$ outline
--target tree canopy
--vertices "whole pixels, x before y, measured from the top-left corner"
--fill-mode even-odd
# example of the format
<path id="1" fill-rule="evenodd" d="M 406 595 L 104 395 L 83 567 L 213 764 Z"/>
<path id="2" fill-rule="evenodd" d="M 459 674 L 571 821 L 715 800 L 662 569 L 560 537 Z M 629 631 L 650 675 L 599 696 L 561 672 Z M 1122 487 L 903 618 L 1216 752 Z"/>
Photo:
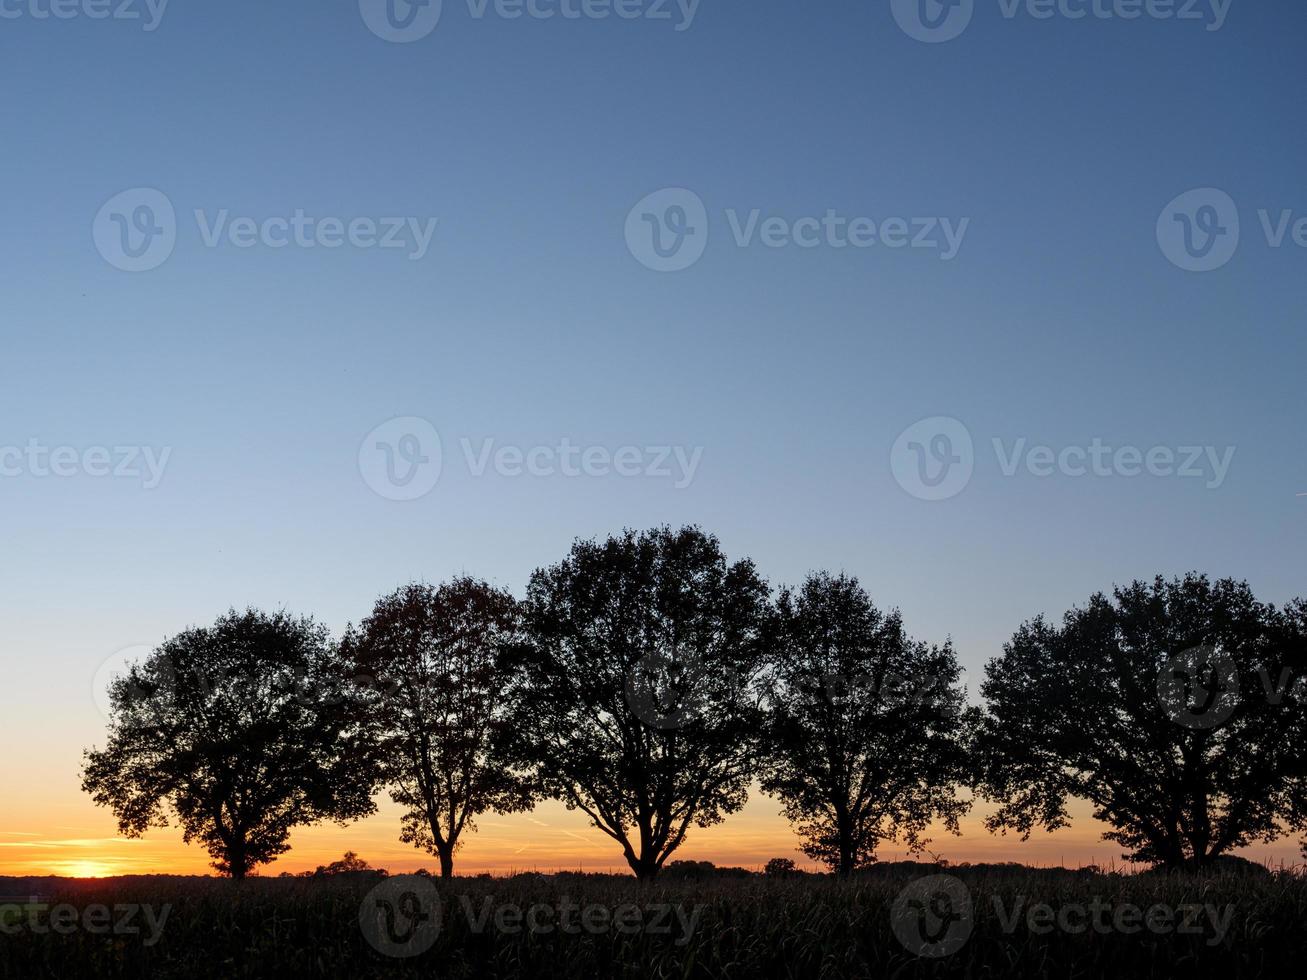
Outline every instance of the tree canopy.
<path id="1" fill-rule="evenodd" d="M 362 728 L 353 686 L 323 628 L 310 619 L 250 610 L 225 614 L 211 627 L 190 629 L 171 638 L 113 683 L 109 692 L 112 715 L 106 748 L 87 751 L 82 786 L 98 803 L 111 808 L 125 837 L 140 837 L 149 827 L 180 823 L 186 842 L 198 841 L 210 852 L 215 869 L 239 879 L 285 852 L 291 828 L 331 819 L 343 824 L 373 812 L 374 774 L 370 749 Z"/>
<path id="2" fill-rule="evenodd" d="M 1059 627 L 1039 618 L 1024 624 L 987 668 L 982 691 L 988 706 L 978 745 L 982 793 L 1000 807 L 988 821 L 991 830 L 1014 830 L 1027 838 L 1036 825 L 1054 829 L 1068 825 L 1068 798 L 1084 798 L 1111 828 L 1103 837 L 1127 848 L 1126 859 L 1171 867 L 1207 864 L 1232 849 L 1307 829 L 1307 746 L 1302 685 L 1307 621 L 1301 601 L 1281 610 L 1257 601 L 1246 583 L 1191 574 L 1181 578 L 1134 583 L 1068 612 Z"/>
<path id="3" fill-rule="evenodd" d="M 717 539 L 694 527 L 623 533 L 603 541 L 577 541 L 567 559 L 533 574 L 525 602 L 528 640 L 517 687 L 517 718 L 525 736 L 519 744 L 545 791 L 589 816 L 595 826 L 620 846 L 626 861 L 639 878 L 652 879 L 694 826 L 709 827 L 744 805 L 755 759 L 760 719 L 757 680 L 764 658 L 763 628 L 769 591 L 749 560 L 728 564 Z"/>
<path id="4" fill-rule="evenodd" d="M 954 833 L 969 804 L 957 798 L 956 787 L 969 781 L 965 697 L 952 644 L 932 647 L 908 638 L 898 612 L 881 613 L 855 578 L 818 573 L 810 576 L 798 591 L 784 590 L 778 600 L 762 788 L 782 800 L 786 817 L 797 827 L 804 853 L 844 876 L 872 862 L 881 840 L 903 840 L 913 852 L 923 849 L 925 828 L 936 819 Z"/>
<path id="5" fill-rule="evenodd" d="M 466 575 L 439 586 L 413 583 L 377 600 L 370 616 L 335 644 L 320 623 L 281 612 L 229 611 L 211 626 L 180 631 L 111 683 L 107 745 L 86 751 L 82 785 L 131 838 L 171 822 L 208 851 L 217 870 L 241 879 L 288 850 L 292 829 L 328 820 L 344 824 L 374 812 L 373 793 L 382 786 L 402 808 L 400 839 L 437 855 L 445 878 L 482 813 L 518 813 L 549 797 L 585 814 L 643 880 L 695 864 L 670 860 L 694 827 L 709 828 L 742 808 L 753 780 L 778 798 L 806 856 L 845 876 L 867 866 L 887 840 L 920 853 L 935 825 L 956 834 L 973 792 L 997 807 L 985 820 L 991 833 L 1067 827 L 1072 799 L 1088 801 L 1127 860 L 1163 867 L 1221 867 L 1238 848 L 1300 833 L 1307 858 L 1307 601 L 1277 607 L 1257 600 L 1247 583 L 1192 574 L 1098 592 L 1055 623 L 1040 617 L 1024 622 L 985 669 L 982 707 L 969 707 L 952 641 L 931 645 L 908 636 L 899 612 L 879 609 L 855 577 L 819 572 L 775 595 L 749 560 L 728 561 L 718 540 L 697 527 L 661 528 L 575 542 L 565 559 L 533 573 L 523 599 Z"/>
<path id="6" fill-rule="evenodd" d="M 507 744 L 516 732 L 507 711 L 506 692 L 510 677 L 509 654 L 522 643 L 521 614 L 513 596 L 484 582 L 463 576 L 439 587 L 413 584 L 380 599 L 358 632 L 349 634 L 344 645 L 352 667 L 361 675 L 376 678 L 371 729 L 391 798 L 405 808 L 400 839 L 439 856 L 443 878 L 453 874 L 453 858 L 466 832 L 474 831 L 476 816 L 488 811 L 507 813 L 531 807 L 534 798 L 527 782 L 509 770 Z"/>

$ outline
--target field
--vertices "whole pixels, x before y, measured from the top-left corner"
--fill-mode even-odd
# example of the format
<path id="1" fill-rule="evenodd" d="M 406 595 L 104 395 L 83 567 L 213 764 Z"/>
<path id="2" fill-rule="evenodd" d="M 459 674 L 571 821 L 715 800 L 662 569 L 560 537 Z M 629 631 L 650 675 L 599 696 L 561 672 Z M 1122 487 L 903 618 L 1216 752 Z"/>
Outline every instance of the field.
<path id="1" fill-rule="evenodd" d="M 917 868 L 882 869 L 844 883 L 821 876 L 673 879 L 645 887 L 623 877 L 571 875 L 439 880 L 352 875 L 311 878 L 261 878 L 239 883 L 219 879 L 150 877 L 78 882 L 0 879 L 0 978 L 23 980 L 40 977 L 538 977 L 600 978 L 917 977 L 1145 978 L 1270 976 L 1307 957 L 1307 880 L 1298 874 L 1126 875 L 1002 868 Z"/>

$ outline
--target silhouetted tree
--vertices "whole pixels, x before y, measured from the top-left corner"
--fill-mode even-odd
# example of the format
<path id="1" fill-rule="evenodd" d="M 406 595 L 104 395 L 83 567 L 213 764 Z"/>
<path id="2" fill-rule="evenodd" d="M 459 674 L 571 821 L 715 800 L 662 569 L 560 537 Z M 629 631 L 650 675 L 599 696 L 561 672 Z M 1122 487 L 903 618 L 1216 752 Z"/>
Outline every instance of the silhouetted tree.
<path id="1" fill-rule="evenodd" d="M 391 798 L 405 808 L 401 839 L 439 857 L 442 877 L 452 877 L 454 856 L 465 833 L 475 831 L 475 817 L 487 811 L 507 813 L 531 807 L 532 795 L 526 782 L 507 769 L 503 747 L 515 733 L 504 697 L 509 675 L 504 654 L 521 642 L 521 615 L 511 594 L 465 576 L 438 587 L 411 585 L 379 600 L 357 634 L 347 636 L 345 647 L 357 672 L 377 679 L 373 721 L 386 781 L 392 784 Z"/>
<path id="2" fill-rule="evenodd" d="M 987 822 L 991 830 L 1017 830 L 1025 839 L 1038 824 L 1052 830 L 1068 825 L 1067 798 L 1080 797 L 1093 804 L 1096 817 L 1113 827 L 1104 837 L 1128 849 L 1127 859 L 1170 867 L 1209 864 L 1229 850 L 1307 828 L 1307 729 L 1302 688 L 1307 618 L 1301 600 L 1281 611 L 1257 601 L 1246 584 L 1194 575 L 1116 589 L 1111 599 L 1100 593 L 1066 614 L 1059 628 L 1040 617 L 1020 627 L 1001 656 L 988 664 L 982 691 L 989 704 L 978 747 L 983 770 L 982 792 L 1001 807 Z"/>
<path id="3" fill-rule="evenodd" d="M 107 748 L 87 752 L 82 786 L 98 804 L 112 808 L 124 836 L 139 837 L 151 826 L 167 826 L 171 817 L 180 824 L 186 842 L 198 841 L 209 851 L 216 869 L 237 879 L 288 850 L 290 829 L 327 820 L 344 823 L 373 812 L 374 772 L 361 730 L 353 684 L 346 678 L 324 628 L 309 620 L 251 610 L 226 614 L 211 627 L 190 629 L 173 637 L 111 684 L 111 717 Z"/>
<path id="4" fill-rule="evenodd" d="M 523 662 L 516 715 L 525 736 L 519 745 L 549 794 L 588 814 L 594 825 L 620 845 L 630 867 L 640 879 L 652 879 L 694 826 L 708 827 L 741 808 L 746 799 L 759 720 L 756 678 L 762 659 L 762 633 L 768 590 L 749 560 L 728 564 L 716 539 L 695 528 L 662 528 L 639 534 L 629 531 L 601 542 L 578 541 L 565 561 L 533 574 L 526 602 L 529 649 Z"/>
<path id="5" fill-rule="evenodd" d="M 907 638 L 898 612 L 880 613 L 855 578 L 822 573 L 810 576 L 799 591 L 783 590 L 776 607 L 775 642 L 762 787 L 782 800 L 786 817 L 797 826 L 804 853 L 844 876 L 872 862 L 881 840 L 903 840 L 914 853 L 929 842 L 921 835 L 936 818 L 954 833 L 969 804 L 956 797 L 957 784 L 969 782 L 965 695 L 959 683 L 960 671 L 950 643 L 933 647 Z"/>
<path id="6" fill-rule="evenodd" d="M 327 865 L 320 865 L 314 872 L 304 872 L 302 877 L 317 877 L 347 875 L 375 875 L 384 877 L 389 875 L 385 870 L 373 869 L 369 863 L 353 851 L 347 851 L 340 860 Z"/>
<path id="7" fill-rule="evenodd" d="M 764 875 L 768 877 L 781 878 L 793 878 L 802 874 L 792 859 L 786 858 L 773 858 L 766 862 L 764 869 Z"/>

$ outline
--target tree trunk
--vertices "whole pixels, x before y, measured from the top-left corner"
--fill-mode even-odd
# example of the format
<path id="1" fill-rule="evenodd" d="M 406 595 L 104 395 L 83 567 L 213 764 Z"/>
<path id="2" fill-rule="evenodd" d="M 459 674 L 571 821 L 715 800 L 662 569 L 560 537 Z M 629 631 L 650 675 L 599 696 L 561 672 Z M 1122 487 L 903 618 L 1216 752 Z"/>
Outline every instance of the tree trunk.
<path id="1" fill-rule="evenodd" d="M 448 813 L 449 828 L 442 827 L 434 807 L 434 802 L 428 797 L 427 808 L 427 817 L 435 852 L 440 862 L 440 874 L 442 879 L 449 879 L 453 877 L 453 858 L 458 835 L 453 812 Z"/>
<path id="2" fill-rule="evenodd" d="M 628 861 L 638 880 L 649 883 L 656 877 L 659 869 L 657 858 L 658 849 L 654 843 L 653 815 L 651 809 L 642 806 L 636 822 L 639 830 L 639 856 L 628 854 Z"/>
<path id="3" fill-rule="evenodd" d="M 637 870 L 637 879 L 643 882 L 651 882 L 655 880 L 659 870 L 655 864 L 648 862 L 642 862 L 642 867 Z"/>
<path id="4" fill-rule="evenodd" d="M 245 880 L 250 869 L 245 840 L 232 843 L 228 848 L 226 859 L 230 876 L 234 881 L 241 881 Z"/>
<path id="5" fill-rule="evenodd" d="M 642 849 L 638 856 L 632 853 L 627 853 L 627 860 L 629 865 L 639 881 L 650 882 L 656 878 L 659 868 L 656 858 L 650 851 Z"/>
<path id="6" fill-rule="evenodd" d="M 1158 857 L 1162 867 L 1172 871 L 1182 868 L 1187 864 L 1182 845 L 1177 840 L 1168 840 L 1165 844 L 1164 848 L 1159 850 Z"/>
<path id="7" fill-rule="evenodd" d="M 852 822 L 846 817 L 841 814 L 837 819 L 837 829 L 839 856 L 839 863 L 837 871 L 838 876 L 842 878 L 850 878 L 855 870 L 855 850 L 853 837 Z"/>

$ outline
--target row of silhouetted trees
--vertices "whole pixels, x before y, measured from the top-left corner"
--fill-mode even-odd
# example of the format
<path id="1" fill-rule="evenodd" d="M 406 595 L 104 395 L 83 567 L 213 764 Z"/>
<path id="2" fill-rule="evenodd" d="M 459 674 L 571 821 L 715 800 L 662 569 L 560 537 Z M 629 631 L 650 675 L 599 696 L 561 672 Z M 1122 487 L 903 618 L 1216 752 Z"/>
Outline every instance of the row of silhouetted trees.
<path id="1" fill-rule="evenodd" d="M 954 649 L 910 639 L 897 612 L 878 609 L 854 577 L 821 573 L 775 594 L 749 560 L 728 562 L 716 538 L 696 528 L 660 529 L 576 543 L 566 559 L 533 573 L 524 599 L 472 578 L 408 586 L 380 599 L 369 617 L 334 640 L 312 619 L 247 610 L 171 637 L 112 684 L 108 744 L 85 755 L 84 788 L 113 812 L 128 837 L 173 820 L 212 855 L 215 868 L 239 879 L 286 851 L 292 828 L 325 820 L 346 823 L 374 812 L 373 795 L 383 786 L 404 810 L 401 838 L 439 857 L 442 875 L 452 875 L 455 853 L 482 814 L 524 811 L 547 797 L 584 812 L 641 878 L 653 878 L 693 828 L 714 825 L 742 807 L 753 781 L 780 800 L 808 855 L 844 875 L 872 862 L 882 840 L 920 850 L 933 823 L 954 832 L 976 795 L 999 805 L 986 822 L 994 832 L 1065 826 L 1071 797 L 1088 799 L 1130 859 L 1162 865 L 1204 864 L 1237 847 L 1307 829 L 1307 603 L 1278 608 L 1258 602 L 1245 584 L 1190 575 L 1097 594 L 1058 623 L 1038 618 L 1023 625 L 985 671 L 983 708 L 968 706 Z"/>

